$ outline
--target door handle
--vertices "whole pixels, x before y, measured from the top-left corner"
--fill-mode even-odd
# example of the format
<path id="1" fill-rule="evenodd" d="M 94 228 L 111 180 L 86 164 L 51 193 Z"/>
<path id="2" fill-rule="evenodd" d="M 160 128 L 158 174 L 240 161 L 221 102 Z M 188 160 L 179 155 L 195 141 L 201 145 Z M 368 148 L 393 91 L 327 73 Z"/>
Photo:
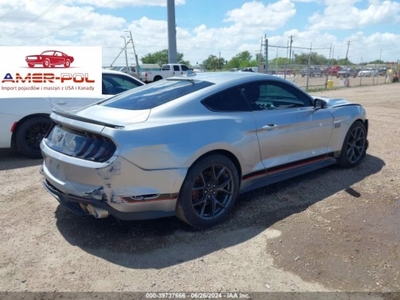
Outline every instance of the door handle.
<path id="1" fill-rule="evenodd" d="M 262 125 L 262 129 L 267 130 L 272 130 L 278 127 L 278 125 L 276 124 L 267 124 L 263 126 Z"/>

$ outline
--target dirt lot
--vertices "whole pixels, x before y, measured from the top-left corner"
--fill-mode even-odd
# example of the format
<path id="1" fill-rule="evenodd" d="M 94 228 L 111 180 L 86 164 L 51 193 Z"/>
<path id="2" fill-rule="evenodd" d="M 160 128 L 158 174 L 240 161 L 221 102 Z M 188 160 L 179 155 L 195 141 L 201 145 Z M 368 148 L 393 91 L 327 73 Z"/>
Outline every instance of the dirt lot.
<path id="1" fill-rule="evenodd" d="M 370 122 L 370 147 L 363 163 L 353 169 L 341 169 L 335 166 L 242 195 L 233 214 L 225 223 L 205 231 L 194 231 L 176 218 L 134 222 L 120 222 L 111 218 L 98 220 L 91 217 L 78 217 L 61 207 L 42 187 L 39 173 L 40 161 L 30 160 L 10 151 L 0 151 L 0 291 L 81 291 L 190 292 L 199 291 L 262 292 L 341 291 L 400 292 L 400 127 L 400 83 L 366 87 L 348 88 L 318 93 L 328 96 L 344 97 L 365 105 Z"/>

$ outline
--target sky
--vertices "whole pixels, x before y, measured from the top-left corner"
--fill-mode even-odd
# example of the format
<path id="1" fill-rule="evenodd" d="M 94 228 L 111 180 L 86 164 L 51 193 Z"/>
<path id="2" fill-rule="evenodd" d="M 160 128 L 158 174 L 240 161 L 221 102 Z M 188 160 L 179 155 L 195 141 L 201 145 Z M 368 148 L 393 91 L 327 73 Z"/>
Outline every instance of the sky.
<path id="1" fill-rule="evenodd" d="M 356 64 L 380 59 L 397 62 L 400 58 L 400 1 L 390 0 L 275 0 L 270 1 L 220 0 L 175 0 L 177 51 L 193 66 L 200 64 L 211 55 L 229 60 L 242 51 L 249 51 L 253 57 L 260 52 L 265 53 L 264 38 L 268 37 L 268 58 L 287 57 L 287 48 L 291 35 L 294 54 L 308 53 L 310 48 L 314 51 L 327 57 L 344 58 L 348 49 L 348 59 Z M 129 40 L 132 33 L 136 53 L 139 59 L 147 54 L 168 49 L 167 0 L 0 0 L 0 46 L 101 46 L 103 50 L 103 66 L 109 65 L 116 59 L 114 65 L 125 65 L 124 52 L 117 58 L 125 44 L 124 39 Z M 128 51 L 129 64 L 135 64 L 133 47 L 129 44 Z"/>

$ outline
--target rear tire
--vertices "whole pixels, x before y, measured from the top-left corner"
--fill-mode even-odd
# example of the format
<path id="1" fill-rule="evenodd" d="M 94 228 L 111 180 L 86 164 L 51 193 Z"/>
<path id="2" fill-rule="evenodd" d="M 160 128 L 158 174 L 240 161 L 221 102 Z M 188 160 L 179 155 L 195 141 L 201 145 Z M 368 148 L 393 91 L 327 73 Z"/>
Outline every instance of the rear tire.
<path id="1" fill-rule="evenodd" d="M 155 78 L 154 76 L 154 81 L 158 81 L 162 79 L 162 77 L 160 76 L 156 76 Z"/>
<path id="2" fill-rule="evenodd" d="M 225 219 L 233 207 L 239 193 L 239 177 L 237 169 L 231 160 L 225 156 L 218 154 L 213 154 L 200 159 L 191 166 L 181 188 L 177 204 L 176 211 L 177 217 L 195 228 L 204 228 L 212 226 L 220 222 Z"/>
<path id="3" fill-rule="evenodd" d="M 39 116 L 27 120 L 22 123 L 19 127 L 16 133 L 16 144 L 19 151 L 24 155 L 30 158 L 38 159 L 43 157 L 42 156 L 40 148 L 40 143 L 50 129 L 53 123 L 49 117 L 43 116 Z"/>
<path id="4" fill-rule="evenodd" d="M 367 133 L 365 125 L 360 121 L 356 121 L 350 128 L 345 138 L 342 148 L 341 153 L 338 159 L 338 164 L 342 167 L 348 168 L 353 167 L 359 164 L 365 156 L 367 147 Z"/>

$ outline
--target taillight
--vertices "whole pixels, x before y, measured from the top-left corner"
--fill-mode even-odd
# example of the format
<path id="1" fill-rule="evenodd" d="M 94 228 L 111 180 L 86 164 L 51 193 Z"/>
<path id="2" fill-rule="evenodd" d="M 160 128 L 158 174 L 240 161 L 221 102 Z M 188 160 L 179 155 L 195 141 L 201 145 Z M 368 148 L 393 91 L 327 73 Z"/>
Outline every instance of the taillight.
<path id="1" fill-rule="evenodd" d="M 16 122 L 14 122 L 10 130 L 11 132 L 15 132 L 14 131 L 18 123 Z"/>

